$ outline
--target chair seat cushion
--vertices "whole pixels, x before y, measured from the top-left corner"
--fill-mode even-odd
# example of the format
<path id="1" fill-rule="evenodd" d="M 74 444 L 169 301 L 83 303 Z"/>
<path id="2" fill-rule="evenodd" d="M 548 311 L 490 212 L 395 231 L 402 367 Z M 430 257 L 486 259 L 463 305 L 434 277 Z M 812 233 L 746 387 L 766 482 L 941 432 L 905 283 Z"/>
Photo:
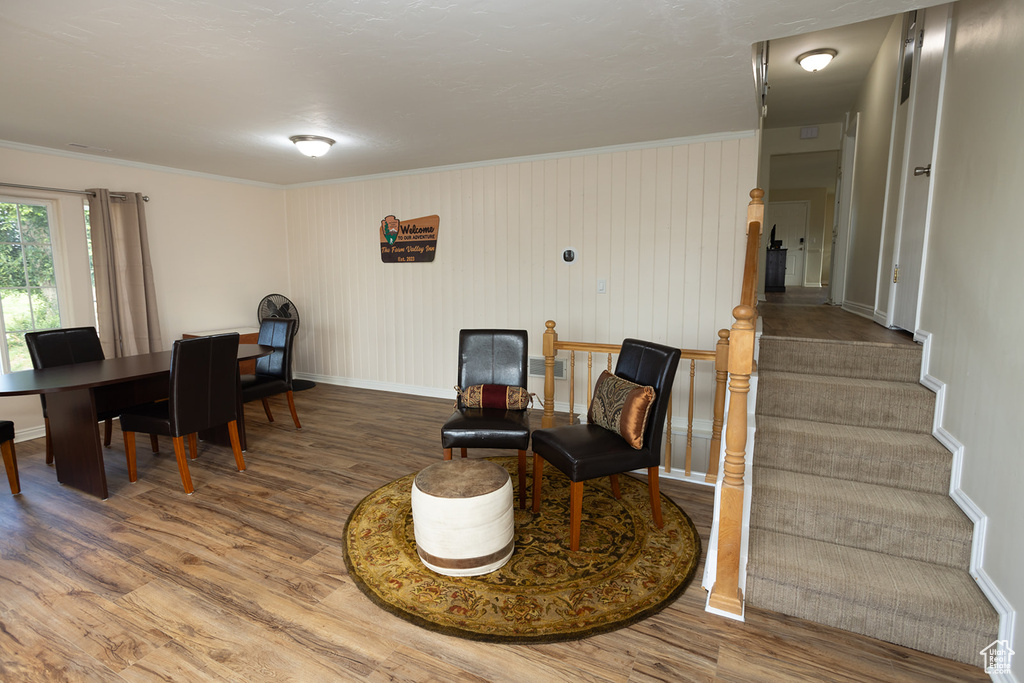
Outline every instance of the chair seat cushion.
<path id="1" fill-rule="evenodd" d="M 651 454 L 647 447 L 635 449 L 616 433 L 594 424 L 580 424 L 533 431 L 532 450 L 560 470 L 571 480 L 577 482 L 632 470 L 646 468 L 660 465 L 660 454 Z"/>
<path id="2" fill-rule="evenodd" d="M 241 378 L 241 386 L 242 402 L 248 402 L 287 392 L 291 387 L 285 380 L 273 377 L 260 375 L 243 375 Z"/>
<path id="3" fill-rule="evenodd" d="M 160 401 L 162 402 L 137 405 L 120 412 L 120 423 L 122 431 L 135 432 L 164 435 L 170 435 L 170 423 L 168 411 L 169 401 Z"/>
<path id="4" fill-rule="evenodd" d="M 4 420 L 0 420 L 0 442 L 10 441 L 15 438 L 15 426 L 13 421 Z"/>
<path id="5" fill-rule="evenodd" d="M 526 411 L 509 411 L 497 409 L 477 408 L 463 408 L 452 414 L 442 427 L 442 448 L 489 448 L 525 450 L 529 447 L 530 435 L 529 419 Z"/>

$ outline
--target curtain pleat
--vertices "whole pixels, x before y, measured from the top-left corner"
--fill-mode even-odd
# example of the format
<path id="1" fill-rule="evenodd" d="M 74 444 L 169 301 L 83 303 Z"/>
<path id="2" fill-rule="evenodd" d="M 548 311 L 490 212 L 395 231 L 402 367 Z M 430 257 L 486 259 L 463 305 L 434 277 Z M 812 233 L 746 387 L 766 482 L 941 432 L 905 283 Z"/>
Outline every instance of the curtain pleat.
<path id="1" fill-rule="evenodd" d="M 163 350 L 149 250 L 142 194 L 124 192 L 125 200 L 111 199 L 108 189 L 90 189 L 96 195 L 89 199 L 93 257 L 97 302 L 98 332 L 107 357 L 122 357 Z"/>

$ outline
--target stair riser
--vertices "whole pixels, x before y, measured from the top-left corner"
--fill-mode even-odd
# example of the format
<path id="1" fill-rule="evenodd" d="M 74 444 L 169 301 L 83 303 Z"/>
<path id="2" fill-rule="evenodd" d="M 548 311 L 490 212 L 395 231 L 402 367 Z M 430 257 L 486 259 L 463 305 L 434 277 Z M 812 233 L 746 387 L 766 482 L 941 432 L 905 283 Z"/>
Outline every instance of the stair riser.
<path id="1" fill-rule="evenodd" d="M 868 636 L 964 663 L 978 665 L 981 661 L 978 653 L 994 639 L 995 630 L 979 635 L 978 631 L 969 627 L 960 627 L 956 624 L 943 624 L 941 630 L 946 637 L 938 637 L 934 634 L 940 629 L 932 617 L 914 617 L 897 611 L 883 612 L 830 595 L 778 585 L 762 577 L 747 576 L 747 599 L 750 605 Z M 789 596 L 794 591 L 799 592 L 799 598 L 793 601 Z"/>
<path id="2" fill-rule="evenodd" d="M 857 343 L 825 342 L 818 340 L 777 339 L 763 336 L 760 341 L 758 363 L 759 369 L 832 376 L 907 382 L 919 382 L 922 353 L 921 347 L 861 344 Z"/>
<path id="3" fill-rule="evenodd" d="M 972 527 L 968 519 L 947 500 L 940 500 L 933 508 L 926 503 L 918 504 L 916 499 L 930 494 L 919 494 L 911 505 L 901 504 L 899 492 L 893 492 L 891 503 L 883 496 L 854 501 L 838 492 L 831 494 L 835 484 L 823 480 L 817 490 L 825 495 L 800 497 L 800 490 L 782 485 L 778 471 L 764 470 L 755 467 L 753 475 L 755 490 L 750 519 L 751 529 L 780 530 L 790 535 L 957 568 L 968 567 L 970 560 Z M 801 475 L 799 481 L 806 482 L 808 478 Z"/>
<path id="4" fill-rule="evenodd" d="M 763 372 L 758 384 L 757 415 L 791 418 L 873 428 L 925 433 L 931 433 L 934 410 L 934 395 L 917 385 L 880 382 L 876 385 L 851 387 L 815 376 L 785 375 L 773 375 Z"/>
<path id="5" fill-rule="evenodd" d="M 897 488 L 939 494 L 948 493 L 951 473 L 952 455 L 932 438 L 931 444 L 913 444 L 885 443 L 871 438 L 829 437 L 792 430 L 775 429 L 773 420 L 765 420 L 758 428 L 754 450 L 754 463 L 762 466 L 840 479 L 892 486 Z"/>

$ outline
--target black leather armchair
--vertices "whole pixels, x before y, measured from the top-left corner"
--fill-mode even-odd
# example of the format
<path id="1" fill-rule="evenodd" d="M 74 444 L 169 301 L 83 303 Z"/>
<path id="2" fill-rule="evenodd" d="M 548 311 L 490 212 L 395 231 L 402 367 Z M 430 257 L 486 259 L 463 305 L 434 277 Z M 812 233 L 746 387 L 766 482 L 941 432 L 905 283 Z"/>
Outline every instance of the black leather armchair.
<path id="1" fill-rule="evenodd" d="M 274 352 L 268 356 L 261 357 L 256 360 L 255 374 L 241 376 L 242 403 L 261 400 L 269 422 L 274 421 L 267 398 L 279 394 L 285 394 L 295 427 L 301 428 L 294 401 L 292 371 L 292 350 L 295 321 L 290 319 L 266 319 L 261 322 L 257 344 L 274 347 Z"/>
<path id="2" fill-rule="evenodd" d="M 460 397 L 455 411 L 442 427 L 441 432 L 445 460 L 451 459 L 453 448 L 460 448 L 462 457 L 466 457 L 468 448 L 514 449 L 518 451 L 518 475 L 520 507 L 526 508 L 525 488 L 526 454 L 530 439 L 529 419 L 526 410 L 507 410 L 492 408 L 466 408 Z M 487 384 L 526 388 L 528 375 L 528 333 L 524 330 L 469 329 L 460 331 L 459 346 L 459 389 Z"/>
<path id="3" fill-rule="evenodd" d="M 92 327 L 80 327 L 28 332 L 24 336 L 34 369 L 41 369 L 79 363 L 104 360 L 104 353 L 96 330 Z M 45 462 L 50 465 L 53 461 L 53 455 L 45 395 L 40 395 L 44 417 L 46 453 Z M 116 411 L 97 415 L 104 423 L 104 446 L 110 446 L 112 432 L 112 419 L 117 416 Z"/>
<path id="4" fill-rule="evenodd" d="M 5 420 L 0 420 L 0 452 L 3 458 L 6 472 L 12 494 L 16 494 L 20 493 L 20 481 L 17 466 L 16 454 L 14 448 L 14 443 L 15 431 L 13 422 Z"/>
<path id="5" fill-rule="evenodd" d="M 563 472 L 570 480 L 570 549 L 579 550 L 583 487 L 583 481 L 610 475 L 615 498 L 619 497 L 617 474 L 647 467 L 649 492 L 653 516 L 658 528 L 662 526 L 658 472 L 661 461 L 662 438 L 671 390 L 681 353 L 679 349 L 627 338 L 622 345 L 615 371 L 617 376 L 643 386 L 652 386 L 656 395 L 649 409 L 642 447 L 635 450 L 618 434 L 595 424 L 579 424 L 538 430 L 533 433 L 533 513 L 540 512 L 543 463 L 545 459 Z"/>
<path id="6" fill-rule="evenodd" d="M 199 431 L 227 424 L 233 452 L 238 470 L 245 470 L 237 427 L 237 358 L 239 334 L 234 333 L 178 340 L 173 343 L 170 368 L 169 401 L 137 406 L 121 412 L 120 422 L 124 437 L 130 482 L 137 479 L 134 432 L 144 432 L 171 436 L 183 486 L 186 493 L 191 494 L 194 490 L 185 454 L 184 437 L 188 436 L 192 459 L 196 457 L 194 435 Z"/>

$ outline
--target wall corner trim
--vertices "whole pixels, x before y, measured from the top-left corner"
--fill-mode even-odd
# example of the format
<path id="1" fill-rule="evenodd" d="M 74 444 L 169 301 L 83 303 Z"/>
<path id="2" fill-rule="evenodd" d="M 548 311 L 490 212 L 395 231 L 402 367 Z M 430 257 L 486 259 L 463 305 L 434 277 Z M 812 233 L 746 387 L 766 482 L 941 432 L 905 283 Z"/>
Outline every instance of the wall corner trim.
<path id="1" fill-rule="evenodd" d="M 923 344 L 921 379 L 921 384 L 936 393 L 936 401 L 932 435 L 952 454 L 952 463 L 949 495 L 974 524 L 969 572 L 999 616 L 999 639 L 1013 642 L 1016 617 L 1015 609 L 984 569 L 983 564 L 988 517 L 961 487 L 965 447 L 958 439 L 943 427 L 942 423 L 948 386 L 944 382 L 928 373 L 931 355 L 932 333 L 919 329 L 914 336 L 915 340 Z"/>

